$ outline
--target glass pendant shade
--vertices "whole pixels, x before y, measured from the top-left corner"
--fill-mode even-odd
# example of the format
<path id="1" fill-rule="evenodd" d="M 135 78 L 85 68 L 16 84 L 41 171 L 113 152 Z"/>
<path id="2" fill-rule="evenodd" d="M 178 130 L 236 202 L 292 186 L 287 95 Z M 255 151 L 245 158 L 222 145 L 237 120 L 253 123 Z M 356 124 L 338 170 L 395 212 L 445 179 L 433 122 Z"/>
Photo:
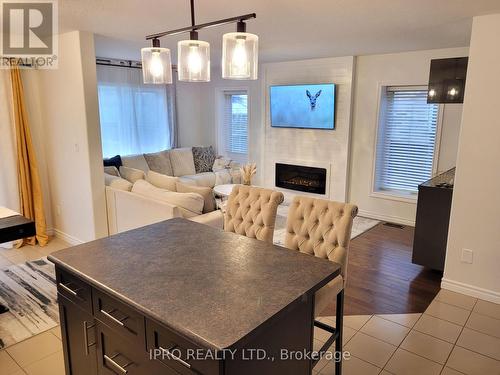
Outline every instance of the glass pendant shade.
<path id="1" fill-rule="evenodd" d="M 210 82 L 210 46 L 207 42 L 196 40 L 185 40 L 178 42 L 178 75 L 179 81 L 196 82 Z"/>
<path id="2" fill-rule="evenodd" d="M 145 84 L 172 84 L 172 70 L 170 50 L 166 48 L 154 47 L 149 47 L 147 48 L 142 48 L 141 51 L 142 62 L 143 80 Z"/>
<path id="3" fill-rule="evenodd" d="M 235 32 L 223 34 L 222 70 L 222 78 L 226 79 L 245 80 L 256 80 L 258 77 L 258 36 L 254 34 L 243 32 Z"/>

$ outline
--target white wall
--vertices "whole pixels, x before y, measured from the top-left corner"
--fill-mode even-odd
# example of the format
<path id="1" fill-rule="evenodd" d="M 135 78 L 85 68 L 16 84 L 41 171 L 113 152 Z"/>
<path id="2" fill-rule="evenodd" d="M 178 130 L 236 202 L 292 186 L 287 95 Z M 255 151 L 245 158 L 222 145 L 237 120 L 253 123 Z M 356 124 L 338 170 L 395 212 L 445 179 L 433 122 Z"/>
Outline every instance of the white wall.
<path id="1" fill-rule="evenodd" d="M 98 112 L 93 34 L 76 31 L 59 35 L 59 65 L 57 70 L 46 70 L 28 71 L 24 72 L 26 90 L 29 94 L 28 105 L 35 141 L 35 146 L 40 154 L 42 181 L 45 196 L 50 203 L 51 221 L 54 231 L 65 239 L 75 243 L 87 241 L 107 235 L 107 231 L 100 134 Z"/>
<path id="2" fill-rule="evenodd" d="M 354 57 L 348 57 L 316 59 L 278 63 L 263 64 L 262 102 L 263 114 L 262 140 L 263 166 L 263 185 L 275 188 L 275 163 L 280 162 L 317 167 L 326 168 L 328 177 L 326 197 L 338 201 L 345 201 L 347 197 L 348 169 L 351 121 L 352 86 L 354 67 Z M 274 128 L 270 126 L 269 95 L 269 87 L 274 85 L 310 83 L 329 83 L 336 83 L 336 99 L 335 130 L 331 131 L 326 130 L 304 129 Z"/>
<path id="3" fill-rule="evenodd" d="M 469 61 L 465 94 L 462 126 L 459 144 L 457 166 L 453 197 L 445 267 L 442 287 L 500 303 L 500 123 L 498 113 L 500 78 L 499 70 L 500 52 L 500 14 L 475 17 L 473 22 Z M 473 264 L 461 263 L 462 249 L 469 249 L 473 251 Z"/>
<path id="4" fill-rule="evenodd" d="M 381 85 L 428 85 L 430 60 L 438 58 L 468 56 L 468 48 L 451 48 L 453 49 L 431 50 L 392 54 L 361 56 L 357 57 L 356 65 L 354 107 L 349 193 L 349 201 L 357 204 L 360 209 L 360 215 L 368 216 L 399 223 L 413 225 L 416 213 L 416 203 L 412 202 L 384 199 L 371 196 L 375 140 L 377 131 L 379 90 Z M 438 167 L 439 171 L 447 170 L 455 165 L 456 152 L 461 114 L 461 105 L 454 104 L 445 106 L 440 151 L 438 158 Z"/>

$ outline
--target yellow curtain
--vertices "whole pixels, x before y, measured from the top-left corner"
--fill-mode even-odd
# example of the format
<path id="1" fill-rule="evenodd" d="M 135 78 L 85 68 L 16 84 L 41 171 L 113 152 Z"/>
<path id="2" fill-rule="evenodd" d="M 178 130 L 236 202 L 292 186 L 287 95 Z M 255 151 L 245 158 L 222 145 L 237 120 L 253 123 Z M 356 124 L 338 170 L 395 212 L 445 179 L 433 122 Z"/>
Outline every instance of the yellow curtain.
<path id="1" fill-rule="evenodd" d="M 35 221 L 36 231 L 36 236 L 24 239 L 20 245 L 27 243 L 34 246 L 38 240 L 39 246 L 44 246 L 48 243 L 48 239 L 41 187 L 37 163 L 32 142 L 28 118 L 24 101 L 24 92 L 20 72 L 17 66 L 10 69 L 11 77 L 13 104 L 18 163 L 18 175 L 20 202 L 20 213 L 27 218 Z"/>

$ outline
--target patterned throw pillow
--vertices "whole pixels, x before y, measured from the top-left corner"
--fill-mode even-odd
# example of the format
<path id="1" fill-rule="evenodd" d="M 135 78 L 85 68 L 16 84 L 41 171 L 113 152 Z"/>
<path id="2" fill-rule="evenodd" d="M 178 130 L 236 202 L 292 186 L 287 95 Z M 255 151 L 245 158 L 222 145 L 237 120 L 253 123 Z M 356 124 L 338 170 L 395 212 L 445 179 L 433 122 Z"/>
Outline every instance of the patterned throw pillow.
<path id="1" fill-rule="evenodd" d="M 196 173 L 210 172 L 212 171 L 212 167 L 216 158 L 215 149 L 211 146 L 206 147 L 193 147 L 192 149 Z"/>

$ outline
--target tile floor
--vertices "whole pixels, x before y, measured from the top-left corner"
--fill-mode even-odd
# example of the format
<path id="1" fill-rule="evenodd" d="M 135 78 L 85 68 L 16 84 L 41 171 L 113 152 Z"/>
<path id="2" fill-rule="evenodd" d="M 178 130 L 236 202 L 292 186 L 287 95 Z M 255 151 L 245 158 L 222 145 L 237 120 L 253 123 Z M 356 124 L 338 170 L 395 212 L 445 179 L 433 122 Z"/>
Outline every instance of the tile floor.
<path id="1" fill-rule="evenodd" d="M 371 374 L 394 375 L 457 375 L 461 374 L 476 375 L 500 375 L 500 305 L 499 305 L 442 289 L 423 314 L 410 314 L 346 316 L 344 320 L 344 350 L 351 354 L 351 359 L 344 361 L 344 375 L 367 375 Z M 322 359 L 313 370 L 316 375 L 334 374 L 334 364 Z M 318 332 L 315 336 L 315 348 L 319 348 L 325 340 L 325 335 Z M 333 325 L 335 317 L 325 317 L 320 319 Z"/>
<path id="2" fill-rule="evenodd" d="M 344 361 L 344 375 L 368 375 L 372 374 L 389 375 L 425 375 L 429 374 L 444 375 L 500 375 L 500 305 L 495 304 L 442 289 L 423 314 L 362 315 L 344 317 L 344 349 L 351 353 L 351 359 Z M 48 331 L 0 351 L 0 375 L 64 375 L 64 368 L 59 326 Z M 39 258 L 67 246 L 62 240 L 55 239 L 45 248 L 27 246 L 21 250 L 10 250 L 0 249 L 0 269 L 9 265 Z M 334 364 L 323 358 L 314 369 L 314 375 L 334 374 Z M 323 330 L 315 329 L 314 349 L 319 349 L 328 336 Z M 333 325 L 335 317 L 325 317 L 320 319 Z"/>

